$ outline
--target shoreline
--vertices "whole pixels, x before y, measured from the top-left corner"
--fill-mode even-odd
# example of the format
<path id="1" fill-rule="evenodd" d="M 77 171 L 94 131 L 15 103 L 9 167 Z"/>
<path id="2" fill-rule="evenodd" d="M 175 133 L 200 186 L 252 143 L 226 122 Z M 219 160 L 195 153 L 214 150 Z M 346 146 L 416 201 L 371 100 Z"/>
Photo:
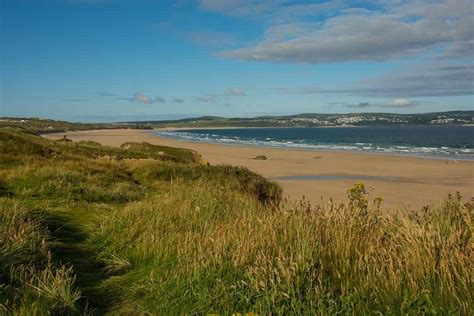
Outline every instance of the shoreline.
<path id="1" fill-rule="evenodd" d="M 275 128 L 273 127 L 240 127 L 236 128 L 232 127 L 224 128 L 217 128 L 156 128 L 149 131 L 153 136 L 184 143 L 188 142 L 206 144 L 211 144 L 227 146 L 236 146 L 260 148 L 272 148 L 286 150 L 296 150 L 320 152 L 352 153 L 358 153 L 376 155 L 389 156 L 410 157 L 424 159 L 430 159 L 450 161 L 474 161 L 474 156 L 472 159 L 461 157 L 452 156 L 432 155 L 428 154 L 426 155 L 422 155 L 414 153 L 408 153 L 388 152 L 364 150 L 352 150 L 313 148 L 309 146 L 284 146 L 259 144 L 239 143 L 238 142 L 230 143 L 215 141 L 210 141 L 195 139 L 185 139 L 177 137 L 159 135 L 153 134 L 156 132 L 170 132 L 188 130 L 206 130 L 239 129 L 260 129 Z M 367 127 L 365 126 L 345 126 L 348 127 Z M 334 127 L 326 127 L 330 129 Z"/>
<path id="2" fill-rule="evenodd" d="M 327 203 L 331 197 L 337 203 L 346 202 L 346 190 L 358 182 L 365 183 L 369 196 L 369 200 L 379 196 L 384 198 L 383 205 L 389 209 L 404 208 L 417 210 L 426 205 L 439 202 L 450 194 L 460 191 L 466 201 L 474 197 L 474 161 L 461 160 L 456 163 L 446 163 L 447 159 L 427 159 L 404 155 L 380 154 L 364 152 L 308 150 L 303 149 L 266 147 L 257 146 L 253 147 L 230 144 L 213 144 L 169 139 L 152 134 L 157 130 L 116 129 L 118 130 L 97 130 L 50 134 L 43 136 L 52 139 L 57 139 L 65 134 L 74 141 L 87 140 L 97 141 L 105 145 L 118 146 L 126 142 L 147 142 L 153 144 L 191 149 L 200 153 L 206 161 L 212 164 L 226 164 L 246 167 L 269 179 L 276 180 L 282 186 L 285 196 L 291 200 L 304 199 L 316 204 Z M 257 155 L 265 155 L 268 160 L 254 160 Z"/>

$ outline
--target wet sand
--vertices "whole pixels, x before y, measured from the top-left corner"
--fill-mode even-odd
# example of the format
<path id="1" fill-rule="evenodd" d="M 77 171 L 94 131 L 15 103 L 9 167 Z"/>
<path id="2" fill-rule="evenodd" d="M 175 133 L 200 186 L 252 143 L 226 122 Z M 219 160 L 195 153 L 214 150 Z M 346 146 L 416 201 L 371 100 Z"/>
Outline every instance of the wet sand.
<path id="1" fill-rule="evenodd" d="M 327 201 L 330 197 L 339 202 L 346 202 L 346 190 L 356 182 L 363 182 L 366 186 L 370 198 L 381 197 L 385 200 L 382 205 L 390 209 L 403 207 L 409 209 L 418 209 L 425 205 L 439 202 L 448 195 L 460 191 L 466 201 L 474 197 L 474 161 L 459 161 L 450 164 L 448 160 L 352 152 L 333 152 L 257 147 L 251 147 L 178 141 L 154 136 L 151 131 L 118 129 L 120 130 L 102 130 L 75 132 L 68 132 L 67 137 L 75 141 L 84 140 L 96 141 L 105 145 L 118 146 L 126 142 L 140 142 L 192 149 L 198 151 L 209 164 L 225 164 L 244 166 L 270 179 L 277 181 L 282 187 L 286 196 L 293 200 L 303 198 L 317 204 L 322 200 Z M 46 135 L 45 137 L 56 139 L 62 137 L 63 133 Z M 257 155 L 265 155 L 268 160 L 254 160 Z"/>

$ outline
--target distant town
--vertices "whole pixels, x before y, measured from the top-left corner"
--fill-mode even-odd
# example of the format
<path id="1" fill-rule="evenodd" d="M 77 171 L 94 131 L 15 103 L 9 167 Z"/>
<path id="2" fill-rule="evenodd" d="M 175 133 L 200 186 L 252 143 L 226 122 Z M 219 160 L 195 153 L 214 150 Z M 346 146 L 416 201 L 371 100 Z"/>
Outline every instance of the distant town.
<path id="1" fill-rule="evenodd" d="M 286 116 L 262 116 L 250 118 L 228 118 L 207 116 L 196 118 L 168 121 L 160 121 L 138 122 L 141 124 L 148 124 L 152 126 L 161 126 L 178 127 L 182 126 L 197 127 L 261 127 L 326 127 L 349 126 L 374 126 L 397 125 L 474 125 L 474 111 L 450 111 L 444 112 L 413 114 L 373 113 L 328 114 L 316 114 L 310 113 Z"/>

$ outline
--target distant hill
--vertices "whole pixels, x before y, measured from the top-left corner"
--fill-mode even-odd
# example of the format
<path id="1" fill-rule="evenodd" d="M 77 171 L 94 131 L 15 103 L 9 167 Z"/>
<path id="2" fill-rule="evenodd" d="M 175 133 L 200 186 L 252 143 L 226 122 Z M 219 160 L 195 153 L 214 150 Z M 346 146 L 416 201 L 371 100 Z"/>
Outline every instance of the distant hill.
<path id="1" fill-rule="evenodd" d="M 132 124 L 124 123 L 75 123 L 71 122 L 54 120 L 50 119 L 32 118 L 2 117 L 0 117 L 0 127 L 15 127 L 20 128 L 38 133 L 50 133 L 70 131 L 88 130 L 97 129 L 105 129 L 128 128 L 137 128 L 141 129 L 152 128 L 148 126 L 138 123 L 130 123 Z"/>
<path id="2" fill-rule="evenodd" d="M 321 114 L 315 113 L 305 113 L 293 115 L 279 116 L 260 116 L 249 118 L 243 118 L 235 117 L 229 118 L 221 117 L 207 116 L 177 120 L 155 121 L 126 122 L 130 124 L 143 124 L 155 127 L 263 127 L 312 127 L 335 126 L 374 126 L 397 125 L 421 125 L 444 124 L 474 124 L 474 111 L 449 111 L 447 112 L 440 112 L 416 114 L 374 113 Z"/>
<path id="3" fill-rule="evenodd" d="M 474 111 L 448 111 L 446 112 L 439 112 L 415 114 L 375 113 L 320 114 L 316 113 L 303 113 L 294 115 L 276 116 L 260 116 L 248 118 L 232 117 L 205 116 L 175 120 L 162 120 L 138 121 L 107 123 L 75 123 L 35 118 L 20 118 L 6 117 L 0 118 L 0 126 L 11 126 L 23 128 L 40 133 L 47 133 L 77 130 L 106 129 L 124 128 L 145 129 L 172 127 L 204 128 L 211 127 L 317 127 L 340 126 L 391 126 L 396 125 L 400 126 L 407 125 L 469 125 L 474 124 Z"/>

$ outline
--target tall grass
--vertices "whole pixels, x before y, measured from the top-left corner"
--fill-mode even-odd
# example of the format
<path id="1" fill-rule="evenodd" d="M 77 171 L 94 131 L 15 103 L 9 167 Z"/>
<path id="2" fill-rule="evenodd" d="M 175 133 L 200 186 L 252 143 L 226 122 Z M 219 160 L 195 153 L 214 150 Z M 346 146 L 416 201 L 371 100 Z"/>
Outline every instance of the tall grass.
<path id="1" fill-rule="evenodd" d="M 321 314 L 378 312 L 395 314 L 412 313 L 456 313 L 467 314 L 472 312 L 474 274 L 472 232 L 473 208 L 471 204 L 461 205 L 459 198 L 452 198 L 416 218 L 386 216 L 375 208 L 360 208 L 357 200 L 350 206 L 329 205 L 274 209 L 257 204 L 254 199 L 233 194 L 224 187 L 219 190 L 210 190 L 201 183 L 193 186 L 177 182 L 158 198 L 132 204 L 111 216 L 106 217 L 94 235 L 94 242 L 101 245 L 104 252 L 122 258 L 134 268 L 113 281 L 117 284 L 128 284 L 131 296 L 118 309 L 126 309 L 133 302 L 149 312 L 159 314 L 176 314 L 188 312 L 247 312 L 287 314 L 292 313 L 317 313 Z"/>
<path id="2" fill-rule="evenodd" d="M 422 210 L 404 211 L 397 215 L 386 215 L 380 200 L 367 201 L 363 184 L 358 184 L 349 190 L 347 203 L 314 205 L 305 202 L 289 203 L 281 200 L 281 188 L 244 168 L 203 165 L 193 151 L 187 153 L 184 159 L 160 159 L 162 149 L 139 144 L 127 145 L 122 148 L 110 148 L 91 143 L 60 143 L 45 140 L 33 135 L 11 129 L 0 134 L 0 313 L 21 314 L 45 314 L 51 311 L 58 314 L 91 313 L 172 315 L 176 314 L 237 313 L 284 314 L 455 314 L 466 315 L 474 313 L 474 245 L 473 238 L 474 206 L 455 194 L 441 203 Z M 179 150 L 171 149 L 168 155 L 179 155 Z"/>
<path id="3" fill-rule="evenodd" d="M 63 313 L 74 314 L 79 312 L 77 303 L 81 295 L 79 290 L 74 285 L 75 277 L 72 272 L 71 268 L 53 263 L 51 259 L 51 240 L 48 230 L 44 225 L 42 215 L 36 212 L 29 211 L 20 204 L 9 199 L 0 198 L 0 238 L 2 242 L 0 248 L 0 313 L 8 313 L 26 315 L 56 313 Z"/>

